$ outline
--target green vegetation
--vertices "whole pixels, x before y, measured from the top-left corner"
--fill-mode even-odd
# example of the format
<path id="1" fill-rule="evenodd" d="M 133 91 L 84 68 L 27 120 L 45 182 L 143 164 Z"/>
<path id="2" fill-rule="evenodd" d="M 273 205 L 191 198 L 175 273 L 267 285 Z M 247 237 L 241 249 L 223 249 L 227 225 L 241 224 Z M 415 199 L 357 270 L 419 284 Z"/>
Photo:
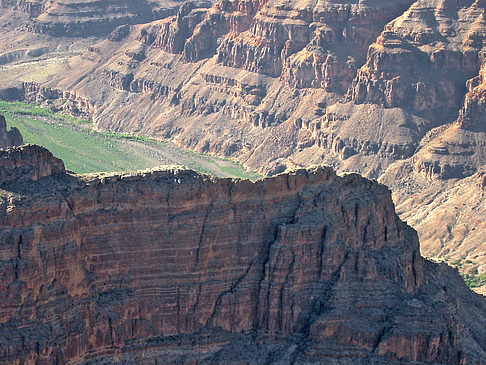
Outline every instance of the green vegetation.
<path id="1" fill-rule="evenodd" d="M 109 132 L 99 132 L 90 128 L 90 122 L 86 120 L 76 119 L 70 116 L 55 113 L 48 109 L 39 106 L 21 102 L 8 102 L 0 100 L 0 114 L 4 115 L 9 127 L 14 126 L 18 128 L 22 134 L 25 142 L 41 145 L 47 148 L 57 157 L 62 159 L 68 169 L 77 173 L 122 171 L 137 170 L 163 164 L 181 164 L 198 171 L 219 176 L 228 176 L 256 180 L 260 175 L 248 172 L 240 165 L 232 161 L 190 151 L 179 147 L 167 141 L 157 141 L 149 137 Z"/>
<path id="2" fill-rule="evenodd" d="M 463 264 L 459 258 L 458 260 L 457 260 L 451 264 L 454 266 L 462 267 L 463 265 Z"/>
<path id="3" fill-rule="evenodd" d="M 54 116 L 53 112 L 48 109 L 39 107 L 39 106 L 21 102 L 8 102 L 0 100 L 0 111 L 4 113 L 25 115 L 38 116 Z"/>
<path id="4" fill-rule="evenodd" d="M 463 277 L 467 285 L 471 288 L 480 287 L 486 285 L 486 273 L 484 273 L 479 275 L 471 274 L 463 274 Z"/>
<path id="5" fill-rule="evenodd" d="M 7 123 L 18 128 L 22 134 L 26 143 L 32 143 L 44 146 L 50 150 L 53 154 L 64 161 L 67 169 L 80 173 L 103 171 L 114 171 L 133 170 L 143 168 L 143 161 L 124 150 L 118 141 L 113 137 L 105 137 L 96 133 L 92 133 L 70 129 L 56 124 L 51 124 L 46 121 L 22 115 L 11 114 L 11 115 L 6 114 Z"/>

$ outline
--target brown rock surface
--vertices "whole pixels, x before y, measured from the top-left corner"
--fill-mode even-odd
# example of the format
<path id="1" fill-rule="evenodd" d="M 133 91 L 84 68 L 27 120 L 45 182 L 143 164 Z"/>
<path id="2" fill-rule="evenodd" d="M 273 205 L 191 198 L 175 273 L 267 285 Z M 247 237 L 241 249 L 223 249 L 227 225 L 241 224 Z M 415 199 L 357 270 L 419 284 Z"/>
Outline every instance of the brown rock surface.
<path id="1" fill-rule="evenodd" d="M 400 107 L 420 113 L 426 114 L 428 118 L 447 119 L 460 108 L 465 82 L 476 74 L 481 62 L 484 38 L 486 34 L 486 25 L 484 21 L 484 3 L 480 1 L 421 0 L 416 2 L 402 15 L 388 24 L 382 34 L 369 49 L 367 62 L 360 70 L 353 84 L 350 95 L 357 103 L 372 102 L 391 107 Z"/>
<path id="2" fill-rule="evenodd" d="M 234 362 L 366 364 L 371 361 L 392 364 L 417 363 L 480 364 L 485 362 L 486 301 L 471 292 L 451 268 L 426 261 L 419 254 L 416 233 L 397 218 L 389 192 L 385 187 L 355 175 L 339 177 L 329 168 L 297 171 L 256 182 L 218 179 L 179 168 L 147 171 L 122 175 L 68 175 L 61 172 L 59 161 L 42 148 L 31 146 L 4 152 L 14 156 L 16 163 L 0 166 L 0 171 L 17 173 L 27 167 L 27 178 L 1 182 L 0 219 L 0 319 L 0 361 L 8 363 L 157 363 L 223 363 Z M 40 160 L 38 179 L 30 182 L 35 160 Z"/>
<path id="3" fill-rule="evenodd" d="M 178 6 L 177 1 L 166 1 L 162 0 L 152 1 L 140 0 L 136 1 L 122 0 L 90 0 L 81 2 L 72 0 L 55 1 L 37 0 L 1 0 L 0 7 L 7 9 L 12 9 L 27 13 L 31 17 L 27 25 L 27 29 L 32 32 L 64 37 L 69 36 L 85 37 L 107 35 L 118 26 L 152 21 L 172 15 Z"/>
<path id="4" fill-rule="evenodd" d="M 4 116 L 0 115 L 0 149 L 4 149 L 8 147 L 14 146 L 18 146 L 23 144 L 23 140 L 22 136 L 20 132 L 17 128 L 13 127 L 7 130 L 7 125 Z"/>
<path id="5" fill-rule="evenodd" d="M 479 76 L 468 81 L 469 89 L 457 121 L 431 130 L 422 140 L 417 152 L 411 158 L 394 164 L 379 179 L 394 190 L 394 199 L 400 216 L 419 231 L 423 254 L 444 259 L 457 263 L 465 273 L 483 274 L 486 270 L 485 243 L 486 237 L 486 213 L 484 201 L 485 195 L 486 133 L 484 111 L 484 76 L 485 68 L 484 63 Z M 479 290 L 484 293 L 486 286 Z"/>
<path id="6" fill-rule="evenodd" d="M 486 255 L 484 244 L 486 237 L 486 211 L 484 202 L 485 196 L 485 171 L 484 167 L 470 177 L 462 179 L 436 180 L 432 181 L 413 169 L 413 165 L 407 162 L 402 164 L 396 164 L 384 175 L 380 181 L 389 185 L 394 189 L 394 200 L 397 205 L 397 212 L 401 217 L 418 230 L 421 244 L 421 252 L 426 256 L 457 263 L 463 272 L 481 274 L 486 273 Z"/>
<path id="7" fill-rule="evenodd" d="M 135 5 L 122 2 L 114 5 L 100 16 L 100 1 L 88 1 L 76 6 L 70 1 L 52 1 L 49 10 L 26 20 L 26 7 L 10 1 L 2 1 L 3 6 L 24 10 L 13 17 L 0 15 L 0 26 L 9 31 L 1 38 L 0 73 L 8 82 L 4 87 L 18 87 L 18 95 L 70 112 L 92 115 L 96 129 L 128 132 L 168 139 L 195 150 L 236 158 L 250 168 L 265 174 L 281 173 L 289 167 L 326 163 L 341 171 L 354 171 L 387 182 L 394 188 L 401 213 L 418 212 L 426 204 L 438 204 L 440 195 L 422 190 L 430 185 L 458 193 L 463 180 L 481 170 L 485 160 L 483 80 L 479 70 L 484 58 L 485 1 L 424 0 L 414 1 L 317 1 L 305 0 L 233 1 L 221 0 L 211 5 L 203 0 L 186 3 L 177 8 L 175 3 L 139 3 L 145 9 L 171 9 L 152 18 L 132 16 Z M 70 54 L 72 38 L 49 38 L 44 34 L 32 34 L 27 31 L 36 22 L 54 30 L 58 26 L 54 18 L 60 18 L 63 29 L 92 26 L 92 19 L 113 28 L 122 21 L 133 25 L 119 27 L 104 40 L 83 39 L 76 42 L 76 55 Z M 442 228 L 434 239 L 423 241 L 424 252 L 430 252 L 450 238 Z M 43 49 L 55 39 L 64 39 L 61 47 L 48 46 L 51 53 L 35 58 L 26 55 L 33 49 Z M 429 227 L 406 215 L 426 235 L 440 210 L 430 211 Z M 482 257 L 484 241 L 476 241 L 467 256 Z M 459 195 L 447 199 L 457 202 L 460 218 L 469 216 Z M 464 255 L 459 239 L 451 245 Z M 49 56 L 57 66 L 55 72 L 48 66 Z M 413 171 L 411 175 L 397 174 L 396 171 Z M 450 185 L 458 183 L 458 188 L 450 190 Z M 70 10 L 83 8 L 79 14 Z M 87 9 L 93 12 L 88 16 L 83 12 Z M 106 18 L 117 20 L 112 25 Z"/>

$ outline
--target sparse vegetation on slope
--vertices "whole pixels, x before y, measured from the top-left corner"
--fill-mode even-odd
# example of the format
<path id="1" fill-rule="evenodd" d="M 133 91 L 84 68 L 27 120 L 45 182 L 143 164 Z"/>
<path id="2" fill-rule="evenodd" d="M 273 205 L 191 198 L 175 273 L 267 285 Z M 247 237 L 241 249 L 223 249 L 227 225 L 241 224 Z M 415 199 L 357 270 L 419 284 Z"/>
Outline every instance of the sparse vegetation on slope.
<path id="1" fill-rule="evenodd" d="M 464 279 L 467 285 L 471 288 L 478 288 L 486 285 L 486 273 L 484 273 L 479 275 L 473 274 L 463 274 Z"/>

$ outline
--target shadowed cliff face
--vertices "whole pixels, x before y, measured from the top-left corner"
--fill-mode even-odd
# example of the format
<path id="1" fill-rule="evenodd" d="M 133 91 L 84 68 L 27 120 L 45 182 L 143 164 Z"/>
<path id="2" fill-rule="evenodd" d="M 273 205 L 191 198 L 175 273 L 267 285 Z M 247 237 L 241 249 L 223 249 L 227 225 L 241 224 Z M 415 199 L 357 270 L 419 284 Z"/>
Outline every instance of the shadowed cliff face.
<path id="1" fill-rule="evenodd" d="M 23 142 L 23 137 L 18 129 L 14 127 L 7 131 L 7 125 L 4 116 L 0 115 L 0 148 L 4 149 L 8 147 L 21 145 Z"/>
<path id="2" fill-rule="evenodd" d="M 486 263 L 481 247 L 483 240 L 467 241 L 485 221 L 475 213 L 472 220 L 460 194 L 447 199 L 458 208 L 457 223 L 436 227 L 438 209 L 430 212 L 431 219 L 423 220 L 424 206 L 430 202 L 440 204 L 439 196 L 445 191 L 471 191 L 470 196 L 481 196 L 483 191 L 471 182 L 485 163 L 483 69 L 486 30 L 484 1 L 426 0 L 283 1 L 279 0 L 192 1 L 180 5 L 176 2 L 141 2 L 87 0 L 81 3 L 71 0 L 59 2 L 3 0 L 0 4 L 8 13 L 0 17 L 0 24 L 6 32 L 0 35 L 0 76 L 6 80 L 0 95 L 9 95 L 15 86 L 20 97 L 48 104 L 70 113 L 85 113 L 93 116 L 95 128 L 147 135 L 170 140 L 191 149 L 235 158 L 251 169 L 271 176 L 291 168 L 327 163 L 341 172 L 354 171 L 388 183 L 394 190 L 402 217 L 414 222 L 424 238 L 435 232 L 433 241 L 422 239 L 424 254 L 435 255 L 438 247 L 453 261 L 466 258 L 475 262 L 471 269 L 484 274 Z M 449 235 L 458 226 L 469 228 L 459 235 Z M 451 240 L 458 243 L 453 252 L 446 249 Z M 82 38 L 91 35 L 106 35 L 114 29 L 106 38 Z M 471 179 L 458 182 L 458 189 L 451 186 L 457 179 Z"/>
<path id="3" fill-rule="evenodd" d="M 0 212 L 0 361 L 11 363 L 99 363 L 114 362 L 225 363 L 237 361 L 256 363 L 318 362 L 352 364 L 380 361 L 390 364 L 419 363 L 479 364 L 485 362 L 486 301 L 468 290 L 456 272 L 446 266 L 429 263 L 420 256 L 415 232 L 396 217 L 389 191 L 383 186 L 354 175 L 339 177 L 329 168 L 301 170 L 255 182 L 214 178 L 176 167 L 121 175 L 68 175 L 63 172 L 62 162 L 35 145 L 0 152 L 1 189 Z"/>

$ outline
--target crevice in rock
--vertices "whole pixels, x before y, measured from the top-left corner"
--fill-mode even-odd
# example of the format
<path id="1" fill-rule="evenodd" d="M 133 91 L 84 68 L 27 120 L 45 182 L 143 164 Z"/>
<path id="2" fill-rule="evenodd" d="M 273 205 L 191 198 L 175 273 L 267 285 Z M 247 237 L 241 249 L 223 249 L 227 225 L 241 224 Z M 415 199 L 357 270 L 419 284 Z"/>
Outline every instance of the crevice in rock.
<path id="1" fill-rule="evenodd" d="M 206 322 L 206 327 L 210 327 L 211 326 L 215 316 L 218 308 L 221 304 L 222 301 L 225 295 L 232 294 L 239 285 L 246 277 L 249 273 L 253 265 L 257 258 L 255 258 L 255 260 L 250 263 L 250 264 L 245 271 L 242 276 L 241 276 L 233 283 L 229 289 L 221 293 L 218 297 L 215 303 L 213 310 L 211 314 L 208 318 Z"/>
<path id="2" fill-rule="evenodd" d="M 289 279 L 291 274 L 292 274 L 296 260 L 296 256 L 291 247 L 290 249 L 292 256 L 292 260 L 290 264 L 286 275 L 280 291 L 279 320 L 278 328 L 282 331 L 283 330 L 284 316 L 284 308 L 283 304 L 284 298 L 284 292 L 285 288 L 288 284 Z"/>
<path id="3" fill-rule="evenodd" d="M 194 267 L 195 269 L 199 265 L 200 255 L 200 251 L 202 246 L 207 223 L 208 217 L 213 207 L 213 202 L 212 202 L 207 206 L 206 210 L 205 215 L 203 219 L 200 236 L 198 241 L 198 245 L 197 247 L 195 260 Z"/>
<path id="4" fill-rule="evenodd" d="M 325 249 L 325 245 L 327 237 L 327 233 L 328 227 L 324 225 L 323 230 L 321 235 L 321 239 L 319 251 L 319 277 L 320 281 L 322 279 L 322 275 L 324 262 L 323 263 L 324 259 L 323 254 Z"/>
<path id="5" fill-rule="evenodd" d="M 273 240 L 266 245 L 265 248 L 264 256 L 262 264 L 262 269 L 257 288 L 257 293 L 255 303 L 255 309 L 254 328 L 259 328 L 260 298 L 262 288 L 262 284 L 265 279 L 267 267 L 270 257 L 270 250 L 271 248 L 279 238 L 279 226 L 275 230 Z"/>

